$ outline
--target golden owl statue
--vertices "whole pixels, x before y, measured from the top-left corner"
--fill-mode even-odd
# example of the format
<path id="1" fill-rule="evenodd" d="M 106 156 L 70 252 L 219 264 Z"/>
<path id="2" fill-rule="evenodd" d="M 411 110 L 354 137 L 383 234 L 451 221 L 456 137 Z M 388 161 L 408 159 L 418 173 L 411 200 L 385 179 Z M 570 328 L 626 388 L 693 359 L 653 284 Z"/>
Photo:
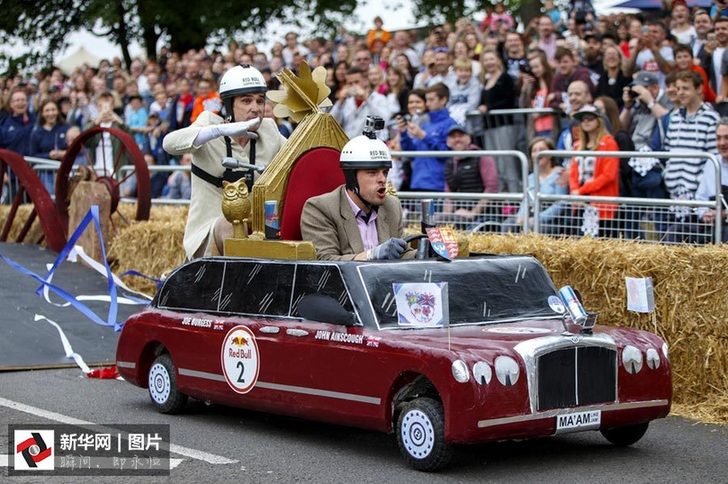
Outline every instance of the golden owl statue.
<path id="1" fill-rule="evenodd" d="M 247 238 L 248 234 L 247 223 L 251 213 L 251 203 L 245 177 L 235 182 L 231 182 L 223 181 L 223 191 L 222 212 L 225 217 L 233 226 L 233 238 Z"/>

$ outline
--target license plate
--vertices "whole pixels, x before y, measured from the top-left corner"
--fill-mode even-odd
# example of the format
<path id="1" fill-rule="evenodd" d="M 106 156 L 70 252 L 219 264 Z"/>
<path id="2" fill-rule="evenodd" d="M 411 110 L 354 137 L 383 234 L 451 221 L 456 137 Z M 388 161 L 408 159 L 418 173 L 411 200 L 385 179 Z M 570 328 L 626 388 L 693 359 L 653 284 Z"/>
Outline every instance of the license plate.
<path id="1" fill-rule="evenodd" d="M 592 429 L 598 428 L 600 426 L 601 418 L 601 410 L 593 410 L 589 411 L 577 412 L 561 414 L 556 416 L 556 432 L 565 432 Z"/>

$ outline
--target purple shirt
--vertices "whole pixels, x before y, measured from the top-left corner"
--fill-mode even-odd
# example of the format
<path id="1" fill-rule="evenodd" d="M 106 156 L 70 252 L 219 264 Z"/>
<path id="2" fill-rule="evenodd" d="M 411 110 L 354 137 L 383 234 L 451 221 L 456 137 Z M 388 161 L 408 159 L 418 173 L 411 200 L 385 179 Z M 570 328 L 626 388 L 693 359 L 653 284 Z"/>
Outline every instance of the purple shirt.
<path id="1" fill-rule="evenodd" d="M 366 213 L 358 207 L 346 191 L 347 199 L 355 217 L 362 241 L 363 246 L 365 251 L 372 249 L 378 245 L 378 234 L 376 224 L 377 212 L 373 210 L 367 222 L 366 217 Z"/>

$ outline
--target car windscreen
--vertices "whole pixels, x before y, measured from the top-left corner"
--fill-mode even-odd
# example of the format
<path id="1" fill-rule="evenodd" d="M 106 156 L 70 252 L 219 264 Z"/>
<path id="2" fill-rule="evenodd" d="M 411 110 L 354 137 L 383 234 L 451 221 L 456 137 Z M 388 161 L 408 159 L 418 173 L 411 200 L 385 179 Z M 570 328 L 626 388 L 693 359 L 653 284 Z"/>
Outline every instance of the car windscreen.
<path id="1" fill-rule="evenodd" d="M 444 323 L 453 325 L 485 323 L 507 320 L 558 316 L 556 312 L 549 307 L 548 297 L 556 295 L 556 290 L 548 274 L 542 265 L 532 257 L 495 257 L 479 259 L 466 259 L 449 262 L 419 261 L 360 265 L 358 269 L 371 303 L 372 309 L 380 327 L 418 326 L 418 320 L 424 325 L 443 325 L 443 320 L 436 318 L 427 320 L 427 308 L 429 287 L 439 291 L 434 285 L 444 287 L 441 283 L 447 283 L 446 290 L 440 294 L 444 301 Z M 415 316 L 404 322 L 404 313 Z"/>

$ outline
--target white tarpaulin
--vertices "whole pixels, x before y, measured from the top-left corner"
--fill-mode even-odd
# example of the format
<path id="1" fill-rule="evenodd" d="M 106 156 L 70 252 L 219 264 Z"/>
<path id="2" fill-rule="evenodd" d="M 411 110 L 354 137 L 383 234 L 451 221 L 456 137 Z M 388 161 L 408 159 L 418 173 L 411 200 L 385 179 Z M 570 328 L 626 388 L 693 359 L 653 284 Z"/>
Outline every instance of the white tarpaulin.
<path id="1" fill-rule="evenodd" d="M 97 67 L 101 59 L 92 53 L 83 46 L 80 46 L 75 52 L 56 62 L 56 66 L 60 68 L 64 74 L 69 75 L 78 67 L 84 64 L 86 64 L 91 67 Z"/>

